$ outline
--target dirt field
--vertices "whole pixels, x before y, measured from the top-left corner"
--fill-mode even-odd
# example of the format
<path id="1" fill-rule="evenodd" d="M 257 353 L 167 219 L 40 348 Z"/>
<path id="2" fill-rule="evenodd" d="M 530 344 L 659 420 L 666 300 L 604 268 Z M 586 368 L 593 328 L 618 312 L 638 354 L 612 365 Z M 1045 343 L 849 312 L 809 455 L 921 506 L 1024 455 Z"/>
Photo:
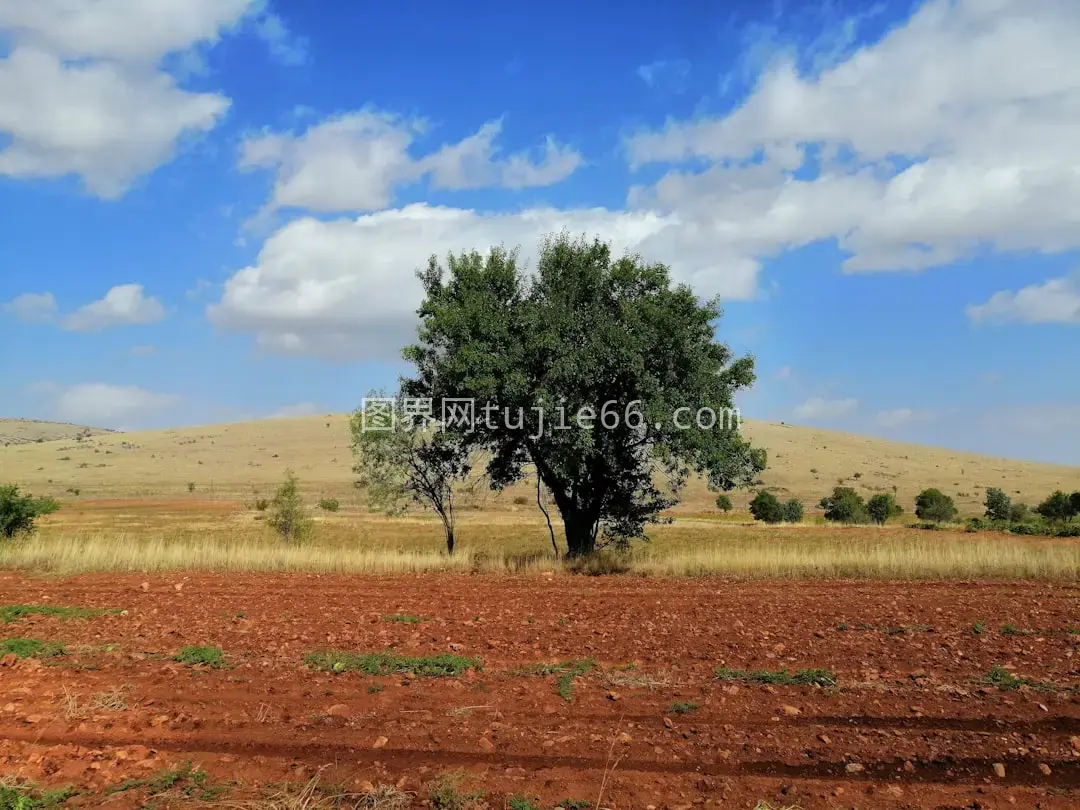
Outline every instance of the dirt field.
<path id="1" fill-rule="evenodd" d="M 239 801 L 320 775 L 321 783 L 361 791 L 394 783 L 419 807 L 440 774 L 462 771 L 461 791 L 482 790 L 490 807 L 504 807 L 515 794 L 540 807 L 658 808 L 690 806 L 836 808 L 1072 808 L 1080 802 L 1080 586 L 1035 583 L 737 582 L 616 577 L 423 575 L 390 577 L 287 575 L 92 575 L 60 580 L 0 573 L 0 605 L 63 605 L 123 611 L 83 619 L 30 615 L 0 625 L 0 636 L 63 642 L 69 654 L 45 659 L 4 657 L 0 673 L 0 774 L 83 790 L 67 806 L 176 806 L 217 786 L 217 802 Z M 448 653 L 481 659 L 483 670 L 450 677 L 321 672 L 303 666 L 305 653 L 331 649 L 424 656 Z M 765 685 L 729 679 L 733 670 L 831 669 L 836 685 Z M 171 658 L 186 645 L 217 645 L 226 655 L 225 667 L 187 666 Z M 191 778 L 163 781 L 154 775 L 189 760 L 209 774 L 197 789 Z M 596 664 L 538 675 L 537 664 L 587 660 Z M 999 686 L 979 682 L 998 664 Z"/>

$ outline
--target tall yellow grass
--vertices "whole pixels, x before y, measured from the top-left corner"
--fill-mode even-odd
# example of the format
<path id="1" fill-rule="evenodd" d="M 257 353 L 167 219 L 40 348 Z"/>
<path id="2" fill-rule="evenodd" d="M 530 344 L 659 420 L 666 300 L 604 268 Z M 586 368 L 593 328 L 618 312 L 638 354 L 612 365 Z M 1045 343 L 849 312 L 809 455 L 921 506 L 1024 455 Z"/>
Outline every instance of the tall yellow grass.
<path id="1" fill-rule="evenodd" d="M 828 537 L 793 530 L 787 540 L 765 542 L 751 535 L 717 539 L 691 547 L 641 547 L 619 561 L 630 573 L 648 576 L 726 575 L 749 578 L 1023 579 L 1072 582 L 1080 580 L 1080 544 L 951 535 L 918 536 L 906 531 L 871 531 L 847 538 L 842 531 Z M 444 571 L 511 572 L 537 572 L 558 567 L 549 550 L 512 551 L 464 546 L 450 558 L 436 548 L 364 547 L 313 543 L 299 548 L 251 536 L 227 537 L 150 537 L 102 533 L 62 534 L 39 535 L 0 549 L 0 567 L 64 574 L 113 571 L 148 572 L 171 570 L 230 572 L 407 573 Z"/>

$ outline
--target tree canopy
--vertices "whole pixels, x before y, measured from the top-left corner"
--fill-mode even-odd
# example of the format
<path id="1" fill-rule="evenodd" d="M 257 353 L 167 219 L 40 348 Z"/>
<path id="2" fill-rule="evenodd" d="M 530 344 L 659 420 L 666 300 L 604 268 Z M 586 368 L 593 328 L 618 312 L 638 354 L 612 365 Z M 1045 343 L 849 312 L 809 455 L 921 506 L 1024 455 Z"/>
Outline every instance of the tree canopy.
<path id="1" fill-rule="evenodd" d="M 448 256 L 445 268 L 434 256 L 420 276 L 425 291 L 417 342 L 403 353 L 416 367 L 415 375 L 402 381 L 403 396 L 430 399 L 437 414 L 459 401 L 473 402 L 474 418 L 464 425 L 446 419 L 441 429 L 455 433 L 466 447 L 488 452 L 487 473 L 492 487 L 500 490 L 535 470 L 562 517 L 569 557 L 590 553 L 600 540 L 621 543 L 645 536 L 645 529 L 677 500 L 677 492 L 692 471 L 703 475 L 712 488 L 723 491 L 750 484 L 765 466 L 765 451 L 753 448 L 724 416 L 735 408 L 734 395 L 754 382 L 753 358 L 735 357 L 727 346 L 716 341 L 714 324 L 722 315 L 716 301 L 700 302 L 689 286 L 672 284 L 668 267 L 633 256 L 613 259 L 609 244 L 560 235 L 541 242 L 536 272 L 527 276 L 518 265 L 516 252 L 500 248 Z M 653 481 L 657 468 L 667 475 L 667 492 Z"/>

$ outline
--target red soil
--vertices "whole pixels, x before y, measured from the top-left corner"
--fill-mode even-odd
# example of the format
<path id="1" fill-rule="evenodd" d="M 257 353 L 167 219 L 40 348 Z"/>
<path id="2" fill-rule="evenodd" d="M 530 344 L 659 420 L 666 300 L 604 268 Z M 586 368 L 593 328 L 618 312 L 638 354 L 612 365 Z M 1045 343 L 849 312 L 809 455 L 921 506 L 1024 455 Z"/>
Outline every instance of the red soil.
<path id="1" fill-rule="evenodd" d="M 71 805 L 127 807 L 128 793 L 102 798 L 109 787 L 190 759 L 209 772 L 213 784 L 245 783 L 225 796 L 249 795 L 253 785 L 304 781 L 320 770 L 326 784 L 400 783 L 420 804 L 426 784 L 443 772 L 461 770 L 494 808 L 516 793 L 547 809 L 568 798 L 612 808 L 718 806 L 751 809 L 757 800 L 803 808 L 900 808 L 1077 807 L 1080 798 L 1080 636 L 1068 632 L 1080 623 L 1080 587 L 1026 583 L 728 582 L 717 579 L 672 580 L 608 577 L 174 575 L 170 578 L 114 575 L 55 580 L 0 573 L 0 604 L 51 604 L 122 609 L 126 613 L 66 621 L 37 615 L 0 627 L 0 635 L 63 641 L 72 655 L 44 662 L 6 660 L 0 670 L 0 773 L 55 787 L 72 784 L 88 792 Z M 483 671 L 457 679 L 320 673 L 302 666 L 305 652 L 330 648 L 421 655 L 449 652 L 482 658 Z M 837 688 L 727 683 L 714 678 L 715 666 L 743 669 L 828 668 L 837 673 Z M 526 665 L 592 657 L 599 667 L 574 680 L 571 703 L 557 695 L 556 677 L 514 674 Z M 233 666 L 218 670 L 186 667 L 169 659 L 180 647 L 198 644 L 220 645 Z M 68 717 L 65 696 L 81 699 L 121 686 L 129 709 Z M 976 682 L 996 664 L 1054 688 L 1005 691 Z M 382 620 L 397 612 L 426 618 L 416 625 Z M 688 714 L 665 713 L 675 701 L 700 705 Z M 1006 622 L 1028 633 L 1004 636 Z"/>

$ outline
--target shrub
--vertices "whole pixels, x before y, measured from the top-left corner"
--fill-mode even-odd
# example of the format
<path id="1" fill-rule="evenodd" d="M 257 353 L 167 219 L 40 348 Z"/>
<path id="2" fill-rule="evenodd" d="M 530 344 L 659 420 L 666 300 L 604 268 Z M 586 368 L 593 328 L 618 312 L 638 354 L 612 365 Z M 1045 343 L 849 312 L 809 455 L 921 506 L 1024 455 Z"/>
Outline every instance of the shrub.
<path id="1" fill-rule="evenodd" d="M 982 518 L 978 517 L 970 517 L 967 521 L 965 531 L 971 533 L 982 531 L 988 528 L 986 521 Z"/>
<path id="2" fill-rule="evenodd" d="M 783 517 L 784 521 L 792 523 L 798 523 L 802 521 L 803 515 L 803 505 L 798 499 L 792 499 L 783 504 Z"/>
<path id="3" fill-rule="evenodd" d="M 51 498 L 36 498 L 30 495 L 21 495 L 17 485 L 0 485 L 0 537 L 11 540 L 18 535 L 33 532 L 35 521 L 38 517 L 56 512 L 59 508 L 58 502 Z"/>
<path id="4" fill-rule="evenodd" d="M 303 504 L 298 480 L 291 470 L 286 470 L 285 481 L 279 486 L 271 503 L 271 514 L 266 522 L 287 542 L 300 545 L 310 534 L 313 526 L 312 520 Z"/>
<path id="5" fill-rule="evenodd" d="M 259 498 L 254 501 L 254 508 L 258 511 L 266 511 L 269 506 L 270 502 L 268 499 L 263 498 Z"/>
<path id="6" fill-rule="evenodd" d="M 915 501 L 916 507 L 915 514 L 921 520 L 937 522 L 951 521 L 957 514 L 952 498 L 946 495 L 936 488 L 929 488 L 919 493 Z"/>
<path id="7" fill-rule="evenodd" d="M 333 498 L 325 498 L 320 500 L 318 505 L 320 509 L 329 512 L 335 512 L 339 511 L 340 505 L 338 500 Z"/>
<path id="8" fill-rule="evenodd" d="M 530 502 L 530 498 L 526 496 L 522 495 L 517 495 L 513 497 L 512 502 L 516 505 L 525 505 Z"/>
<path id="9" fill-rule="evenodd" d="M 196 486 L 195 482 L 188 482 L 187 487 L 188 492 L 190 493 L 194 493 L 196 488 Z"/>
<path id="10" fill-rule="evenodd" d="M 774 494 L 761 489 L 749 504 L 749 509 L 755 520 L 771 523 L 781 523 L 785 518 L 785 511 L 784 507 Z"/>
<path id="11" fill-rule="evenodd" d="M 883 525 L 891 518 L 903 514 L 903 508 L 896 503 L 894 495 L 890 493 L 878 493 L 871 497 L 866 505 L 866 510 L 871 520 L 876 524 Z"/>
<path id="12" fill-rule="evenodd" d="M 729 496 L 725 494 L 721 494 L 717 496 L 715 503 L 718 509 L 725 513 L 732 511 L 733 505 Z"/>
<path id="13" fill-rule="evenodd" d="M 826 520 L 844 523 L 867 523 L 870 518 L 866 505 L 860 495 L 852 488 L 836 486 L 833 491 L 832 495 L 824 498 L 819 502 L 819 507 L 824 510 Z"/>
<path id="14" fill-rule="evenodd" d="M 1072 497 L 1059 489 L 1046 498 L 1034 511 L 1050 522 L 1063 523 L 1071 520 L 1076 514 L 1073 508 Z"/>
<path id="15" fill-rule="evenodd" d="M 1005 521 L 1009 520 L 1012 505 L 1009 497 L 1001 489 L 991 487 L 986 490 L 984 503 L 985 507 L 985 517 L 991 521 Z"/>
<path id="16" fill-rule="evenodd" d="M 1023 523 L 1030 520 L 1030 509 L 1025 503 L 1015 503 L 1010 506 L 1007 520 L 1012 523 Z"/>

